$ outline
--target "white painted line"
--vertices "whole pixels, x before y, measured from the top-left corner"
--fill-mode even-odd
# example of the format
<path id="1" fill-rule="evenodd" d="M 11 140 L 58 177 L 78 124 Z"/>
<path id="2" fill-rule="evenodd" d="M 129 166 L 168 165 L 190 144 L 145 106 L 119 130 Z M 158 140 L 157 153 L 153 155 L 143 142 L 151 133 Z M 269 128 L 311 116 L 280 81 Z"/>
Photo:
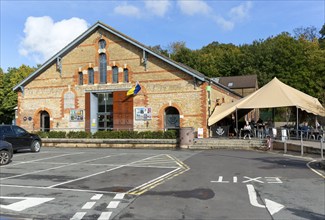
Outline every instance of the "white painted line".
<path id="1" fill-rule="evenodd" d="M 104 195 L 102 194 L 98 194 L 94 195 L 91 199 L 92 200 L 98 200 Z"/>
<path id="2" fill-rule="evenodd" d="M 286 206 L 283 205 L 268 199 L 265 199 L 265 205 L 263 205 L 259 204 L 257 200 L 257 195 L 254 186 L 250 184 L 247 184 L 248 194 L 249 194 L 249 198 L 251 205 L 256 206 L 254 207 L 265 208 L 269 211 L 269 213 L 272 215 L 278 212 Z"/>
<path id="3" fill-rule="evenodd" d="M 65 154 L 51 157 L 43 158 L 34 160 L 21 162 L 19 163 L 11 164 L 7 165 L 7 167 L 12 166 L 23 164 L 36 162 L 39 161 L 50 159 L 61 157 L 73 155 L 84 154 L 84 152 L 79 152 L 77 153 Z"/>
<path id="4" fill-rule="evenodd" d="M 156 155 L 151 157 L 146 158 L 136 161 L 132 162 L 127 164 L 121 165 L 117 167 L 106 170 L 96 173 L 82 177 L 75 179 L 64 182 L 57 184 L 52 185 L 47 187 L 48 188 L 52 188 L 69 183 L 77 181 L 91 177 L 109 172 L 123 167 L 128 166 L 132 164 L 136 163 L 140 161 L 147 160 L 145 159 L 153 158 L 158 156 L 160 155 Z"/>
<path id="5" fill-rule="evenodd" d="M 315 162 L 316 162 L 316 160 L 312 160 L 314 161 L 311 161 L 306 164 L 309 169 L 312 170 L 312 171 L 320 176 L 325 179 L 325 175 L 314 169 L 310 166 L 310 163 Z"/>
<path id="6" fill-rule="evenodd" d="M 106 170 L 100 172 L 85 176 L 75 179 L 64 182 L 57 184 L 52 185 L 47 187 L 48 188 L 52 188 L 62 185 L 73 182 L 77 181 L 91 177 L 102 174 L 108 172 L 118 169 L 122 167 L 124 167 L 124 165 L 120 166 L 110 169 Z"/>
<path id="7" fill-rule="evenodd" d="M 112 213 L 113 212 L 102 212 L 98 219 L 99 220 L 109 220 Z"/>
<path id="8" fill-rule="evenodd" d="M 257 197 L 255 189 L 253 186 L 254 185 L 247 184 L 247 187 L 249 196 L 249 200 L 251 204 L 252 205 L 256 207 L 262 208 L 266 208 L 266 206 L 264 205 L 259 204 L 257 200 Z"/>
<path id="9" fill-rule="evenodd" d="M 100 159 L 105 159 L 103 158 L 111 157 L 111 155 L 107 156 L 94 159 L 82 161 L 74 163 L 71 163 L 64 165 L 59 166 L 46 169 L 35 171 L 27 173 L 11 176 L 3 178 L 0 178 L 0 180 L 11 179 L 17 177 L 25 176 L 31 174 L 40 173 L 46 171 L 57 169 L 70 166 L 74 166 L 75 165 L 84 163 L 89 162 Z"/>
<path id="10" fill-rule="evenodd" d="M 139 189 L 150 184 L 150 183 L 158 181 L 159 179 L 163 179 L 164 177 L 169 175 L 175 172 L 179 172 L 177 171 L 181 170 L 180 166 L 179 168 L 173 170 L 160 176 L 145 183 L 132 189 L 126 192 L 129 193 L 132 191 L 138 190 Z"/>
<path id="11" fill-rule="evenodd" d="M 81 220 L 86 213 L 87 212 L 78 212 L 71 218 L 69 219 L 71 220 Z"/>
<path id="12" fill-rule="evenodd" d="M 115 195 L 114 199 L 116 200 L 120 200 L 124 198 L 125 194 L 126 193 L 119 193 Z"/>
<path id="13" fill-rule="evenodd" d="M 114 192 L 106 191 L 90 190 L 77 189 L 61 188 L 52 188 L 37 186 L 30 186 L 16 185 L 0 184 L 0 188 L 3 187 L 21 188 L 38 189 L 46 189 L 62 191 L 80 192 L 99 193 L 111 193 L 113 194 L 117 192 Z"/>
<path id="14" fill-rule="evenodd" d="M 120 202 L 121 201 L 112 201 L 108 204 L 107 208 L 117 208 Z"/>
<path id="15" fill-rule="evenodd" d="M 94 206 L 96 202 L 88 202 L 81 208 L 84 209 L 90 209 Z"/>
<path id="16" fill-rule="evenodd" d="M 0 198 L 4 199 L 19 200 L 21 200 L 20 201 L 5 205 L 0 204 L 0 209 L 7 209 L 15 211 L 22 211 L 29 208 L 36 206 L 49 201 L 53 200 L 55 198 L 45 198 L 27 197 L 1 197 L 0 195 Z"/>

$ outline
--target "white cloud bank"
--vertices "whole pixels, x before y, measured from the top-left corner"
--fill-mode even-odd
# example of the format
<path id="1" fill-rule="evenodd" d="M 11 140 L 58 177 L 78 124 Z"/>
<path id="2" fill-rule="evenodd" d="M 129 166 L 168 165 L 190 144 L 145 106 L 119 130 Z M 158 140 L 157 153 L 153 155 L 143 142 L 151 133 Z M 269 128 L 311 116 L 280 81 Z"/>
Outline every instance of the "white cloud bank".
<path id="1" fill-rule="evenodd" d="M 177 2 L 180 9 L 182 13 L 186 14 L 191 16 L 197 14 L 209 15 L 211 12 L 212 11 L 209 5 L 205 2 L 200 0 L 186 1 L 181 1 L 181 0 Z"/>
<path id="2" fill-rule="evenodd" d="M 149 0 L 144 2 L 145 4 L 145 8 L 151 13 L 155 15 L 160 17 L 164 17 L 171 5 L 171 2 L 168 0 L 162 0 L 158 1 L 154 0 Z"/>
<path id="3" fill-rule="evenodd" d="M 177 2 L 170 0 L 147 0 L 143 1 L 145 7 L 130 5 L 124 1 L 123 5 L 117 6 L 114 10 L 115 13 L 120 15 L 139 18 L 143 18 L 145 15 L 150 14 L 156 16 L 163 17 L 168 14 L 171 8 L 176 5 L 176 8 L 183 14 L 187 16 L 198 16 L 202 15 L 209 19 L 213 20 L 218 27 L 225 31 L 230 31 L 234 29 L 235 25 L 244 21 L 249 17 L 252 6 L 252 2 L 250 1 L 244 2 L 230 9 L 225 15 L 217 14 L 214 10 L 209 4 L 209 1 L 199 0 L 177 0 Z"/>
<path id="4" fill-rule="evenodd" d="M 21 55 L 30 57 L 37 63 L 42 63 L 51 57 L 56 53 L 63 48 L 86 30 L 87 30 L 88 26 L 87 22 L 85 20 L 78 18 L 73 18 L 66 20 L 62 20 L 55 23 L 52 18 L 47 16 L 43 17 L 28 17 L 25 23 L 24 31 L 25 35 L 22 39 L 20 43 L 20 47 L 19 52 Z"/>

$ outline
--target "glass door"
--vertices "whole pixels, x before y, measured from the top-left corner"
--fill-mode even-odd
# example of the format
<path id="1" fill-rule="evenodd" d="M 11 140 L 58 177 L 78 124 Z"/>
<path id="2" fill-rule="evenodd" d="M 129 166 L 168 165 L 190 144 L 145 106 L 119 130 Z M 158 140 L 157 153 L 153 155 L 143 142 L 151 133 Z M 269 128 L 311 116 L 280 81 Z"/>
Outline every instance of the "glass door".
<path id="1" fill-rule="evenodd" d="M 111 93 L 99 93 L 98 96 L 98 111 L 97 115 L 98 121 L 98 130 L 112 130 L 113 128 L 113 94 Z"/>

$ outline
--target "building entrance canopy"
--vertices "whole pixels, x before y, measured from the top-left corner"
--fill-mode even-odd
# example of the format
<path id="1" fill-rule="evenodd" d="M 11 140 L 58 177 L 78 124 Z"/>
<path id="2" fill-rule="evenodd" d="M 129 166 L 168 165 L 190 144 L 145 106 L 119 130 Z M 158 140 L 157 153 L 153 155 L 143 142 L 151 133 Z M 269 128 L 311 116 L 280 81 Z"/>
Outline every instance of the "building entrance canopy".
<path id="1" fill-rule="evenodd" d="M 287 85 L 283 83 L 275 77 L 275 78 L 261 88 L 250 95 L 246 97 L 231 103 L 227 103 L 220 106 L 216 106 L 213 113 L 210 117 L 208 121 L 208 125 L 210 126 L 214 124 L 230 114 L 237 110 L 246 110 L 260 108 L 269 108 L 286 107 L 295 106 L 300 109 L 312 114 L 321 116 L 325 118 L 325 109 L 317 99 Z"/>

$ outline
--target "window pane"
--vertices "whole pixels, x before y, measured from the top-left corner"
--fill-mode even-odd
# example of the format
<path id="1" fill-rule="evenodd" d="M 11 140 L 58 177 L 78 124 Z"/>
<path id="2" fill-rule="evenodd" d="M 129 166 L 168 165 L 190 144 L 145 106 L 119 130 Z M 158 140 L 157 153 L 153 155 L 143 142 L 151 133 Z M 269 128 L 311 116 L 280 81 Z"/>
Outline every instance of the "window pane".
<path id="1" fill-rule="evenodd" d="M 79 85 L 83 85 L 83 73 L 81 72 L 79 72 Z"/>
<path id="2" fill-rule="evenodd" d="M 89 70 L 88 68 L 88 84 L 94 84 L 94 71 L 91 67 Z"/>
<path id="3" fill-rule="evenodd" d="M 128 70 L 126 67 L 124 70 L 124 82 L 129 82 Z"/>
<path id="4" fill-rule="evenodd" d="M 107 83 L 107 67 L 106 54 L 102 53 L 101 55 L 100 53 L 100 83 Z"/>
<path id="5" fill-rule="evenodd" d="M 114 66 L 112 70 L 113 70 L 113 83 L 118 83 L 118 67 Z"/>
<path id="6" fill-rule="evenodd" d="M 101 49 L 105 49 L 106 45 L 106 41 L 102 39 L 102 40 L 99 41 L 99 48 Z"/>

